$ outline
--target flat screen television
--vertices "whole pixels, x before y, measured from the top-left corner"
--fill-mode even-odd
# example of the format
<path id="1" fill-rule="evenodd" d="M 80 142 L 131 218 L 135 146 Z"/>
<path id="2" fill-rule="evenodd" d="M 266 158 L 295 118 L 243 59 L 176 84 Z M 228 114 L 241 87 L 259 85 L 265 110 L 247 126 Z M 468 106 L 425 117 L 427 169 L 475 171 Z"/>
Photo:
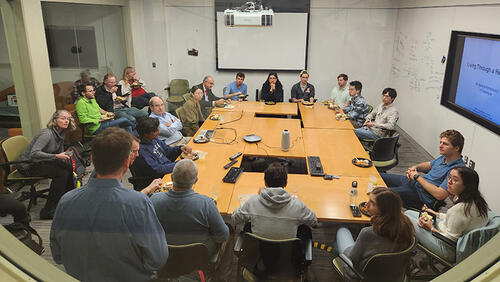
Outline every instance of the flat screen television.
<path id="1" fill-rule="evenodd" d="M 442 105 L 479 124 L 500 135 L 500 35 L 487 34 L 457 31 L 452 31 L 451 36 L 441 100 Z"/>

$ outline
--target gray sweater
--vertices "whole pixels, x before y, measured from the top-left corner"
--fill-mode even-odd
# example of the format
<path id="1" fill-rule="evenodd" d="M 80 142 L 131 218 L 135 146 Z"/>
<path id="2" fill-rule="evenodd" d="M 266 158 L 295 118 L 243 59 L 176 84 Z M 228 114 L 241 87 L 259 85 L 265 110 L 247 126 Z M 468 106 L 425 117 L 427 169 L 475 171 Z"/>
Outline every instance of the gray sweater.
<path id="1" fill-rule="evenodd" d="M 270 188 L 262 189 L 261 193 L 252 197 L 246 202 L 235 210 L 232 215 L 232 220 L 234 225 L 239 225 L 251 222 L 252 233 L 270 239 L 282 239 L 295 238 L 297 234 L 297 226 L 304 224 L 310 226 L 317 222 L 316 215 L 300 200 L 291 196 L 287 191 L 280 187 L 275 188 Z"/>
<path id="2" fill-rule="evenodd" d="M 358 237 L 353 246 L 347 248 L 344 252 L 351 260 L 355 268 L 361 271 L 367 262 L 370 257 L 376 254 L 392 252 L 393 243 L 387 238 L 377 235 L 373 230 L 372 226 L 370 226 L 362 229 L 359 234 Z"/>
<path id="3" fill-rule="evenodd" d="M 61 135 L 54 129 L 48 128 L 44 128 L 32 140 L 18 159 L 18 161 L 25 161 L 30 160 L 36 162 L 51 160 L 55 160 L 56 159 L 55 155 L 64 151 L 64 131 Z M 17 165 L 18 169 L 26 171 L 31 164 L 27 163 L 22 163 Z"/>

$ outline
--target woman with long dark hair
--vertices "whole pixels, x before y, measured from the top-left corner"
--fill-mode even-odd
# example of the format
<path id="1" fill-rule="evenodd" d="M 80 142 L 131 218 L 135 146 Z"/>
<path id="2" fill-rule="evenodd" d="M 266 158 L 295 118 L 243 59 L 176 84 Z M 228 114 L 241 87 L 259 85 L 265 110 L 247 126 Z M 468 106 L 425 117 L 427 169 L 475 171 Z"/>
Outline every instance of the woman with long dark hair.
<path id="1" fill-rule="evenodd" d="M 267 79 L 263 85 L 261 91 L 261 95 L 260 100 L 266 101 L 266 102 L 270 101 L 275 102 L 283 102 L 283 88 L 281 83 L 276 72 L 270 72 Z"/>
<path id="2" fill-rule="evenodd" d="M 388 188 L 375 188 L 370 195 L 367 204 L 367 211 L 372 216 L 370 221 L 373 226 L 362 228 L 356 241 L 354 241 L 352 235 L 348 229 L 344 227 L 339 228 L 337 232 L 337 246 L 339 253 L 343 253 L 349 257 L 356 269 L 361 270 L 371 256 L 381 253 L 396 252 L 407 249 L 412 244 L 414 236 L 414 231 L 411 223 L 407 216 L 404 215 L 402 209 L 402 202 L 399 196 Z"/>
<path id="3" fill-rule="evenodd" d="M 29 160 L 33 162 L 17 164 L 17 167 L 20 173 L 27 176 L 36 176 L 52 178 L 47 202 L 40 212 L 40 219 L 52 219 L 57 205 L 63 194 L 74 188 L 73 175 L 72 167 L 67 160 L 71 157 L 64 152 L 64 138 L 65 132 L 75 130 L 76 128 L 75 121 L 69 112 L 65 110 L 58 110 L 52 116 L 46 128 L 42 129 L 40 133 L 35 136 L 18 160 L 23 161 Z"/>
<path id="4" fill-rule="evenodd" d="M 454 205 L 444 213 L 436 212 L 424 206 L 423 211 L 436 215 L 436 222 L 434 226 L 432 220 L 423 216 L 419 218 L 419 213 L 415 211 L 409 210 L 405 213 L 411 220 L 415 228 L 416 237 L 419 242 L 427 248 L 441 257 L 450 261 L 454 261 L 456 255 L 455 250 L 439 239 L 433 236 L 431 232 L 438 232 L 442 235 L 456 242 L 462 236 L 471 230 L 485 226 L 488 222 L 488 206 L 486 202 L 479 191 L 479 177 L 476 171 L 467 167 L 458 167 L 451 170 L 448 176 L 448 181 L 447 185 L 448 191 L 453 197 Z"/>

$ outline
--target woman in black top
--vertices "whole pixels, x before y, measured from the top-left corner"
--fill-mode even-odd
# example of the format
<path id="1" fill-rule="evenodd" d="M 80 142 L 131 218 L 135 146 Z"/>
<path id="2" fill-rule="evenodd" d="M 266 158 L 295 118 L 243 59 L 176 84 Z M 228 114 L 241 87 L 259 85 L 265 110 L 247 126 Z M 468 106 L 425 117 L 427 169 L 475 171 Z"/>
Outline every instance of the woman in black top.
<path id="1" fill-rule="evenodd" d="M 278 78 L 278 76 L 276 72 L 270 72 L 266 81 L 263 85 L 261 91 L 261 96 L 260 100 L 267 101 L 279 102 L 283 102 L 283 88 L 281 83 Z"/>

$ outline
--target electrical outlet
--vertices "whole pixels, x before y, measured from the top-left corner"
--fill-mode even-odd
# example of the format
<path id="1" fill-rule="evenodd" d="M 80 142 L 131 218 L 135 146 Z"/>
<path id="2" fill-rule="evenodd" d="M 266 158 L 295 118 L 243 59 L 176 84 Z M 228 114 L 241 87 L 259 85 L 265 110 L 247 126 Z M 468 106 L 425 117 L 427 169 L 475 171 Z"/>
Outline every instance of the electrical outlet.
<path id="1" fill-rule="evenodd" d="M 469 168 L 474 169 L 475 167 L 475 162 L 471 160 L 469 160 Z"/>
<path id="2" fill-rule="evenodd" d="M 466 154 L 463 158 L 464 163 L 467 165 L 468 163 L 469 158 L 468 157 Z"/>

